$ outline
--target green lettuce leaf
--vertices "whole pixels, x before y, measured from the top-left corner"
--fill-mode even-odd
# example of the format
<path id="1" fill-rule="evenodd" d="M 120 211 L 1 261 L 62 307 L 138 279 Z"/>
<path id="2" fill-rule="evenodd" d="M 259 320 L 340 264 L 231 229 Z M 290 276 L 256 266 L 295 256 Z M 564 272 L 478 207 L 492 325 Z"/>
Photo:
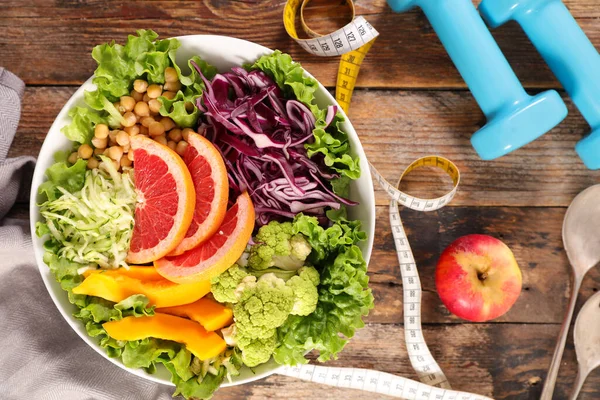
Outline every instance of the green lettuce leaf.
<path id="1" fill-rule="evenodd" d="M 151 83 L 164 84 L 164 69 L 170 65 L 170 61 L 174 56 L 176 50 L 180 46 L 180 42 L 176 39 L 157 40 L 158 34 L 151 30 L 137 30 L 137 36 L 129 35 L 125 46 L 113 42 L 99 45 L 92 50 L 92 56 L 98 65 L 94 73 L 93 83 L 97 85 L 97 90 L 111 102 L 115 102 L 122 96 L 129 95 L 133 81 L 134 80 L 145 75 L 147 80 Z"/>
<path id="2" fill-rule="evenodd" d="M 187 89 L 186 88 L 185 93 L 181 90 L 179 90 L 173 99 L 168 99 L 162 96 L 158 98 L 162 105 L 160 109 L 160 114 L 163 116 L 170 117 L 180 128 L 186 128 L 195 127 L 197 121 L 201 111 L 196 106 L 196 99 L 202 95 Z M 187 106 L 191 112 L 188 112 L 188 108 L 185 107 L 187 103 L 192 104 Z"/>
<path id="3" fill-rule="evenodd" d="M 316 119 L 315 127 L 313 131 L 314 141 L 305 145 L 309 157 L 313 157 L 318 154 L 322 154 L 326 165 L 343 176 L 356 180 L 361 174 L 359 159 L 350 155 L 349 150 L 348 135 L 341 129 L 345 118 L 338 112 L 331 123 L 327 128 L 325 122 L 326 110 L 322 110 L 316 105 L 315 94 L 318 88 L 317 80 L 305 76 L 300 64 L 293 61 L 290 56 L 279 51 L 276 51 L 269 55 L 263 56 L 252 65 L 246 65 L 246 69 L 259 69 L 271 76 L 282 90 L 286 98 L 294 97 L 309 107 Z"/>
<path id="4" fill-rule="evenodd" d="M 38 191 L 42 196 L 51 201 L 56 199 L 62 195 L 57 188 L 59 186 L 71 193 L 81 190 L 84 184 L 87 165 L 86 161 L 82 159 L 78 159 L 76 163 L 70 166 L 66 161 L 61 161 L 57 162 L 47 169 L 45 173 L 48 179 L 38 187 Z"/>
<path id="5" fill-rule="evenodd" d="M 277 363 L 289 365 L 307 362 L 303 354 L 313 349 L 319 352 L 319 361 L 325 361 L 336 357 L 357 329 L 365 326 L 362 317 L 367 315 L 373 307 L 373 296 L 368 286 L 367 266 L 360 249 L 356 244 L 366 238 L 366 234 L 360 229 L 360 221 L 349 221 L 341 216 L 328 228 L 321 227 L 316 218 L 298 214 L 293 223 L 294 233 L 301 233 L 306 237 L 313 249 L 308 258 L 319 271 L 321 279 L 318 289 L 319 298 L 316 310 L 306 317 L 291 315 L 278 330 L 278 345 L 273 356 Z"/>
<path id="6" fill-rule="evenodd" d="M 220 367 L 217 375 L 207 374 L 200 380 L 200 377 L 195 377 L 185 380 L 179 375 L 173 363 L 165 363 L 166 368 L 173 374 L 171 380 L 176 386 L 175 396 L 180 394 L 186 398 L 210 399 L 215 391 L 219 388 L 225 377 L 227 372 L 225 367 Z"/>
<path id="7" fill-rule="evenodd" d="M 294 234 L 300 233 L 304 235 L 312 247 L 312 251 L 309 256 L 309 260 L 316 265 L 320 265 L 321 261 L 342 251 L 344 247 L 352 245 L 366 239 L 366 233 L 361 230 L 361 223 L 359 220 L 349 221 L 340 215 L 332 226 L 326 229 L 319 225 L 318 221 L 315 217 L 298 214 L 295 218 L 293 224 Z"/>
<path id="8" fill-rule="evenodd" d="M 61 131 L 69 140 L 83 144 L 84 143 L 90 144 L 93 136 L 95 124 L 103 123 L 107 123 L 107 120 L 98 113 L 87 108 L 79 107 L 75 107 L 70 110 L 68 115 L 71 119 L 71 123 L 63 127 Z"/>
<path id="9" fill-rule="evenodd" d="M 173 54 L 172 63 L 177 72 L 179 79 L 182 84 L 182 90 L 179 90 L 174 98 L 170 100 L 162 96 L 158 98 L 162 105 L 160 110 L 160 114 L 171 118 L 180 128 L 195 127 L 200 113 L 199 109 L 196 106 L 196 101 L 202 94 L 205 89 L 204 83 L 200 75 L 192 65 L 192 61 L 196 63 L 200 68 L 204 76 L 210 80 L 217 74 L 216 68 L 210 65 L 198 56 L 194 56 L 188 61 L 189 75 L 185 75 L 176 63 Z"/>
<path id="10" fill-rule="evenodd" d="M 365 326 L 362 317 L 367 315 L 374 305 L 374 301 L 372 293 L 368 286 L 367 267 L 360 250 L 356 245 L 346 246 L 333 259 L 329 258 L 322 264 L 321 281 L 318 288 L 319 298 L 316 310 L 311 314 L 305 317 L 291 315 L 282 327 L 278 328 L 278 336 L 279 344 L 274 353 L 274 360 L 280 364 L 291 365 L 308 362 L 303 355 L 313 349 L 319 352 L 318 360 L 322 362 L 335 358 L 354 334 L 356 330 Z"/>
<path id="11" fill-rule="evenodd" d="M 179 40 L 173 39 L 157 40 L 158 34 L 151 30 L 137 30 L 137 36 L 129 35 L 125 45 L 119 45 L 114 42 L 102 44 L 95 47 L 92 52 L 92 57 L 99 63 L 94 73 L 93 83 L 98 87 L 95 91 L 85 92 L 84 96 L 86 104 L 95 110 L 104 111 L 108 114 L 107 120 L 110 127 L 117 128 L 122 122 L 122 117 L 113 104 L 122 96 L 126 96 L 130 93 L 134 80 L 140 78 L 145 79 L 151 83 L 164 84 L 164 70 L 170 66 L 175 58 L 176 51 L 180 46 Z"/>

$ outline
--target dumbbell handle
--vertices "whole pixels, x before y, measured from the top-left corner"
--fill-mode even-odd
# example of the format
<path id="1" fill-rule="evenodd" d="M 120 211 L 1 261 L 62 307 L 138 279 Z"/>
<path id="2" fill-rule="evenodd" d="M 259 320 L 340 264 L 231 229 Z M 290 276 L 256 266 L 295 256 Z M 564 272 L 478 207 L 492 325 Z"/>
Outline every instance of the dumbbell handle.
<path id="1" fill-rule="evenodd" d="M 415 2 L 426 15 L 440 39 L 482 110 L 488 118 L 492 117 L 501 110 L 528 97 L 516 76 L 487 28 L 470 1 L 443 0 L 441 1 L 423 0 Z"/>
<path id="2" fill-rule="evenodd" d="M 524 30 L 572 99 L 586 120 L 594 129 L 600 127 L 600 55 L 561 0 L 550 0 L 543 3 L 534 4 L 535 12 L 519 12 L 518 20 Z"/>

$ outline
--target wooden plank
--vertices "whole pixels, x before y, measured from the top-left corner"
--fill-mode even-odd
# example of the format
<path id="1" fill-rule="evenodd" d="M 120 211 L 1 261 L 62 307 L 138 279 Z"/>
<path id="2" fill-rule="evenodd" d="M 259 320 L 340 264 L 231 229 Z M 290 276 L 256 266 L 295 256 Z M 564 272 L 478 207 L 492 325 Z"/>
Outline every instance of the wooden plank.
<path id="1" fill-rule="evenodd" d="M 4 0 L 0 5 L 3 18 L 45 18 L 51 15 L 64 19 L 91 18 L 113 18 L 123 16 L 152 19 L 158 16 L 173 19 L 180 19 L 191 18 L 209 13 L 234 19 L 241 19 L 245 17 L 254 16 L 257 12 L 266 13 L 280 14 L 283 9 L 284 0 L 269 0 L 257 2 L 249 1 L 207 0 L 136 0 L 132 1 L 116 0 L 94 0 L 83 2 L 68 0 L 49 2 L 45 0 L 32 0 L 25 2 L 18 0 Z M 600 11 L 595 0 L 563 0 L 572 14 L 577 19 L 595 18 L 600 16 Z M 342 9 L 346 8 L 339 1 L 325 0 L 311 0 L 305 11 L 307 19 L 315 15 L 332 17 Z M 356 15 L 370 15 L 391 12 L 385 0 L 375 0 L 371 1 L 355 1 Z M 482 0 L 472 0 L 476 7 Z"/>
<path id="2" fill-rule="evenodd" d="M 440 154 L 453 160 L 462 171 L 462 182 L 458 193 L 452 204 L 464 206 L 478 205 L 493 206 L 567 206 L 577 193 L 600 180 L 600 171 L 590 171 L 585 168 L 574 151 L 574 144 L 590 129 L 567 98 L 570 115 L 559 127 L 523 148 L 495 161 L 481 161 L 470 145 L 469 137 L 486 121 L 469 93 L 440 91 L 414 92 L 379 90 L 358 90 L 354 96 L 350 116 L 370 160 L 389 181 L 395 182 L 404 168 L 416 158 L 431 154 Z M 71 87 L 27 87 L 25 94 L 22 117 L 18 132 L 9 156 L 37 155 L 47 132 L 53 120 L 75 89 Z M 441 194 L 440 188 L 449 189 L 449 179 L 436 171 L 420 170 L 408 176 L 402 188 L 416 195 L 423 196 Z M 376 187 L 376 203 L 383 206 L 388 201 L 385 193 Z"/>
<path id="3" fill-rule="evenodd" d="M 455 389 L 469 391 L 499 399 L 538 399 L 540 395 L 559 327 L 555 325 L 535 324 L 479 324 L 475 325 L 434 325 L 425 327 L 424 334 L 432 352 Z M 326 364 L 332 366 L 376 369 L 413 379 L 417 378 L 411 367 L 407 357 L 402 326 L 396 325 L 381 325 L 371 324 L 359 331 L 337 360 Z M 315 384 L 281 376 L 274 375 L 265 379 L 246 385 L 218 390 L 214 398 L 219 400 L 244 398 L 251 399 L 281 398 L 284 392 L 286 399 L 313 399 L 317 398 L 359 400 L 367 398 L 390 398 L 379 395 L 369 395 L 364 392 L 348 389 L 341 389 Z M 555 393 L 555 399 L 566 399 L 574 382 L 576 371 L 575 354 L 569 339 Z M 589 377 L 579 400 L 597 399 L 600 395 L 600 373 L 596 372 Z"/>
<path id="4" fill-rule="evenodd" d="M 127 35 L 142 27 L 155 29 L 163 37 L 196 34 L 213 34 L 234 36 L 288 52 L 327 86 L 334 86 L 338 62 L 338 58 L 322 58 L 310 56 L 288 37 L 281 22 L 282 2 L 251 3 L 218 1 L 192 2 L 147 1 L 141 2 L 99 0 L 87 3 L 71 1 L 47 2 L 40 0 L 31 3 L 12 0 L 0 6 L 0 28 L 3 32 L 0 42 L 3 66 L 20 76 L 29 84 L 80 84 L 91 75 L 96 63 L 89 56 L 93 45 L 112 40 L 124 41 Z M 400 14 L 391 13 L 383 0 L 359 7 L 359 13 L 369 14 L 369 21 L 382 33 L 364 64 L 358 82 L 358 87 L 401 88 L 464 88 L 465 84 L 452 64 L 428 22 L 419 11 Z M 560 87 L 549 70 L 521 30 L 514 23 L 495 31 L 494 35 L 514 67 L 517 74 L 528 87 Z M 572 0 L 571 5 L 582 27 L 595 45 L 600 46 L 600 9 L 593 0 L 578 2 Z M 40 54 L 44 54 L 44 67 L 40 68 Z"/>

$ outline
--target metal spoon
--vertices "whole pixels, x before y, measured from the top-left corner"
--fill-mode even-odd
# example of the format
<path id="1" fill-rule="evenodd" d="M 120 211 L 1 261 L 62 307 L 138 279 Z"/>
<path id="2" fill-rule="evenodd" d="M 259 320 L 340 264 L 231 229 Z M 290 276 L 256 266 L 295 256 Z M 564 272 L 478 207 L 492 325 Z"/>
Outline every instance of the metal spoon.
<path id="1" fill-rule="evenodd" d="M 564 246 L 573 271 L 571 294 L 567 313 L 563 322 L 558 340 L 541 396 L 541 400 L 551 400 L 557 378 L 568 332 L 574 310 L 579 289 L 586 273 L 600 261 L 600 185 L 594 185 L 577 195 L 567 210 L 564 221 L 562 234 Z"/>
<path id="2" fill-rule="evenodd" d="M 600 366 L 600 291 L 586 301 L 577 317 L 574 329 L 574 343 L 579 367 L 577 376 L 570 400 L 576 400 L 585 380 L 591 371 Z"/>

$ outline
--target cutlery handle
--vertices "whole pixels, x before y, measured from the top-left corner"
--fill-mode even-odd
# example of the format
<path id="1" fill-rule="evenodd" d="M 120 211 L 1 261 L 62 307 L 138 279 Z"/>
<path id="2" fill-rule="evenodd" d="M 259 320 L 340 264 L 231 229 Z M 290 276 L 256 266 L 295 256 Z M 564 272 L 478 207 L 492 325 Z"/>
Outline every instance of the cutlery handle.
<path id="1" fill-rule="evenodd" d="M 573 279 L 573 285 L 570 299 L 568 309 L 562 324 L 559 337 L 555 349 L 554 353 L 541 395 L 540 400 L 552 400 L 552 398 L 564 350 L 566 341 L 576 302 L 582 279 L 576 276 Z"/>
<path id="2" fill-rule="evenodd" d="M 583 372 L 581 367 L 580 365 L 578 372 L 572 392 L 569 398 L 569 400 L 576 400 L 581 390 L 589 372 Z"/>

